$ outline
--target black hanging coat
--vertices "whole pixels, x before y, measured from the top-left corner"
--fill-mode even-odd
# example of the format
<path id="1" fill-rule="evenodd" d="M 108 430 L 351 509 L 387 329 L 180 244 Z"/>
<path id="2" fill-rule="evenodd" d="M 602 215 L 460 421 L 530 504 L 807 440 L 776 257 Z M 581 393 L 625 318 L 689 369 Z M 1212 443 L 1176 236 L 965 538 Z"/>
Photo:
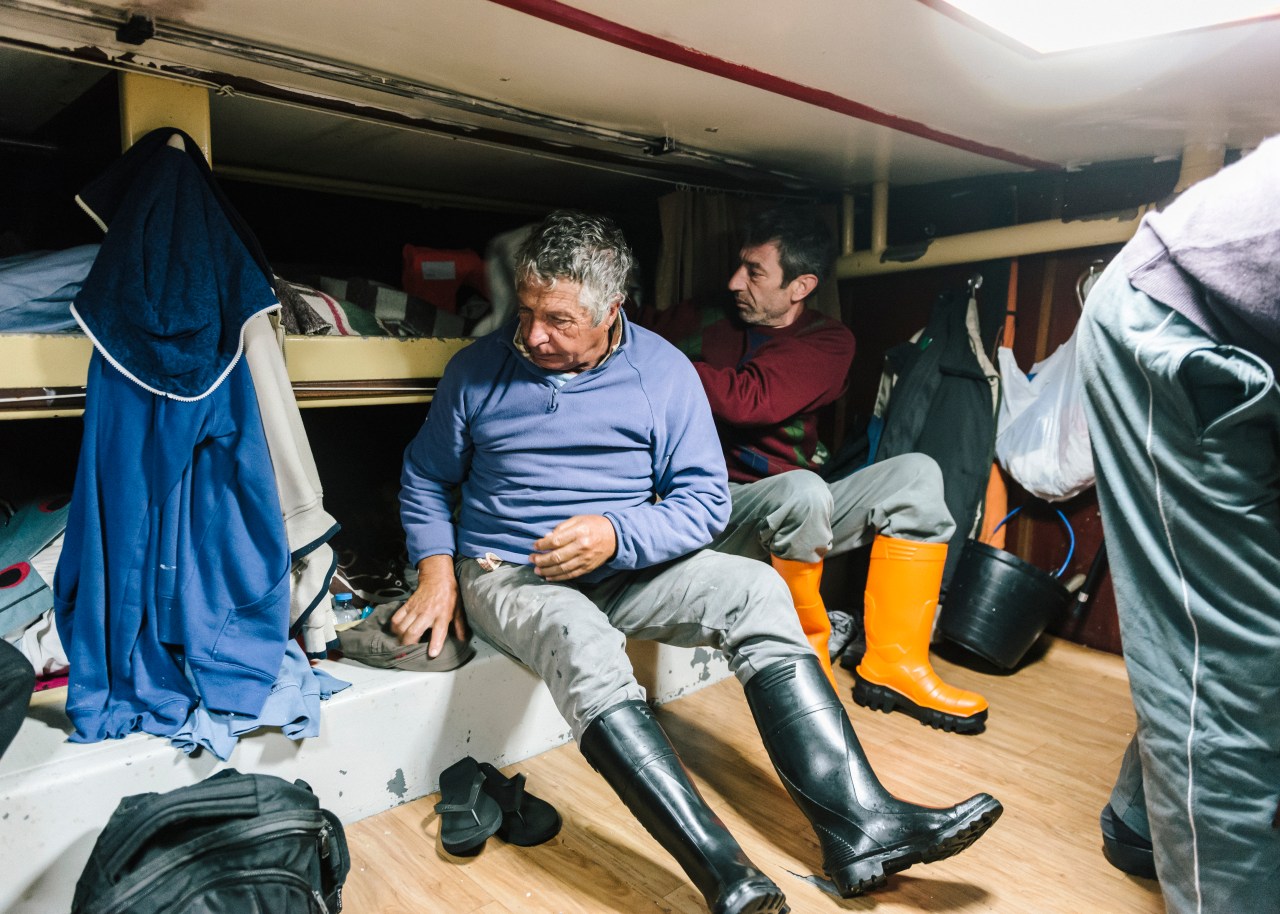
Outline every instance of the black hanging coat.
<path id="1" fill-rule="evenodd" d="M 981 340 L 977 305 L 964 290 L 941 294 L 924 329 L 913 340 L 895 346 L 886 353 L 886 377 L 895 378 L 887 405 L 880 410 L 883 424 L 873 462 L 912 452 L 924 453 L 936 459 L 944 476 L 946 504 L 956 524 L 945 565 L 943 587 L 949 582 L 966 540 L 978 531 L 993 459 L 999 391 L 998 372 L 985 354 Z"/>

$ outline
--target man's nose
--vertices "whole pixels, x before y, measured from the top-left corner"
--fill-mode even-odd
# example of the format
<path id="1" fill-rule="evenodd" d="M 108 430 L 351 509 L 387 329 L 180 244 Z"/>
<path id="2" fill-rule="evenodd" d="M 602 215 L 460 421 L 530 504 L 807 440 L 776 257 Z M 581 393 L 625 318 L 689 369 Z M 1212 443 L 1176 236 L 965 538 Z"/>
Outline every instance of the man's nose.
<path id="1" fill-rule="evenodd" d="M 733 273 L 730 278 L 728 285 L 729 291 L 737 292 L 745 290 L 746 286 L 745 277 L 747 269 L 743 266 L 739 266 Z"/>
<path id="2" fill-rule="evenodd" d="M 525 340 L 526 346 L 533 347 L 541 344 L 547 340 L 548 336 L 541 321 L 534 320 L 530 321 Z"/>

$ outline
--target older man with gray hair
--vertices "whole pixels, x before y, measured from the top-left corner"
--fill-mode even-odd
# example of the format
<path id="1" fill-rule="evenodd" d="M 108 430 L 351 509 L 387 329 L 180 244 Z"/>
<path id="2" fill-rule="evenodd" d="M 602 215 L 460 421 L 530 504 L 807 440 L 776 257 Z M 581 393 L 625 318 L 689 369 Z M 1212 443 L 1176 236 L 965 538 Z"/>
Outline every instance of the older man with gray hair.
<path id="1" fill-rule="evenodd" d="M 876 780 L 844 710 L 801 631 L 782 580 L 763 563 L 703 549 L 726 524 L 730 509 L 726 470 L 706 398 L 689 360 L 659 337 L 628 322 L 621 308 L 633 258 L 619 230 L 606 218 L 557 211 L 528 238 L 517 264 L 518 318 L 457 354 L 446 369 L 424 426 L 405 452 L 400 510 L 419 587 L 393 618 L 393 628 L 406 644 L 430 634 L 430 652 L 438 652 L 451 626 L 462 635 L 463 615 L 483 638 L 533 669 L 548 686 L 583 753 L 653 836 L 675 857 L 715 912 L 766 914 L 787 910 L 783 892 L 751 862 L 698 793 L 648 706 L 624 650 L 627 635 L 682 646 L 709 646 L 726 652 L 783 782 L 820 835 L 826 871 L 846 897 L 885 883 L 888 874 L 962 851 L 996 820 L 1002 806 L 984 793 L 945 810 L 916 806 L 893 798 Z"/>

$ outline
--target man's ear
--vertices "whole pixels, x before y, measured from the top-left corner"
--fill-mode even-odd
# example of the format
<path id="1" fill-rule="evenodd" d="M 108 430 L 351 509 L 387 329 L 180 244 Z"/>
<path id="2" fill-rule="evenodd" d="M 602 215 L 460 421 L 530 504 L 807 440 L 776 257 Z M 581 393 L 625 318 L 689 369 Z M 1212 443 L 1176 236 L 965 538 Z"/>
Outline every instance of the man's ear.
<path id="1" fill-rule="evenodd" d="M 792 302 L 799 302 L 809 297 L 817 287 L 819 280 L 815 274 L 803 274 L 793 279 L 789 286 L 791 298 Z"/>

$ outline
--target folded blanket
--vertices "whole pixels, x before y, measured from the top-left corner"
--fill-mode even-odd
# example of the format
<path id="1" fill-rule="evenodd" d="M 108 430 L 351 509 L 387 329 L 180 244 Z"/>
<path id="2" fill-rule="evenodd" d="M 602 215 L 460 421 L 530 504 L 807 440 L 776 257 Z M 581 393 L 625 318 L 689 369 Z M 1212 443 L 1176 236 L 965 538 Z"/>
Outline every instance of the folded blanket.
<path id="1" fill-rule="evenodd" d="M 53 333 L 72 331 L 78 329 L 69 308 L 81 287 L 99 250 L 99 244 L 90 244 L 52 252 L 33 252 L 0 259 L 0 332 Z"/>

